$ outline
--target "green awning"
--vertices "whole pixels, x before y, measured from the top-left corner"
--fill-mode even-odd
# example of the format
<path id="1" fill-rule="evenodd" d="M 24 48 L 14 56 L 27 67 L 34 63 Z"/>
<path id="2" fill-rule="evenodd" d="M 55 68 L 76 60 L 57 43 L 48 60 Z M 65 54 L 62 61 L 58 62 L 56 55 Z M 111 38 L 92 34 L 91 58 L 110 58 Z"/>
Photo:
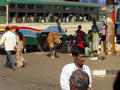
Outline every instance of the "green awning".
<path id="1" fill-rule="evenodd" d="M 45 1 L 41 0 L 8 0 L 8 3 L 13 4 L 34 4 L 47 5 L 56 5 L 69 6 L 81 6 L 94 7 L 100 7 L 100 5 L 99 4 L 89 3 L 84 3 L 76 2 L 72 2 L 58 1 L 49 1 L 43 0 Z"/>
<path id="2" fill-rule="evenodd" d="M 7 3 L 5 0 L 0 0 L 0 6 L 4 6 L 8 4 Z"/>

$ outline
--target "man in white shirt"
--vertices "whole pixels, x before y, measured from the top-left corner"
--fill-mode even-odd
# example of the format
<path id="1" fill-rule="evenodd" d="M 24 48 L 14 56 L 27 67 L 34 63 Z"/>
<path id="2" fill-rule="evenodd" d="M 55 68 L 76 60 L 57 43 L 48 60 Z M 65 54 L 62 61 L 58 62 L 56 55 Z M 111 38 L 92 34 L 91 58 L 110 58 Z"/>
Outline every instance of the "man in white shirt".
<path id="1" fill-rule="evenodd" d="M 80 47 L 75 45 L 75 46 L 72 47 L 72 54 L 74 61 L 74 63 L 71 63 L 64 66 L 61 73 L 60 80 L 61 89 L 64 90 L 70 90 L 70 82 L 69 81 L 70 77 L 74 71 L 78 69 L 84 71 L 88 74 L 89 78 L 89 83 L 90 81 L 88 90 L 91 90 L 92 83 L 91 74 L 90 68 L 86 65 L 84 64 L 85 58 L 85 50 L 84 49 Z"/>
<path id="2" fill-rule="evenodd" d="M 11 54 L 14 49 L 16 45 L 16 38 L 15 34 L 9 31 L 11 29 L 7 26 L 5 29 L 6 32 L 4 33 L 0 42 L 0 45 L 4 44 L 6 53 L 7 55 L 5 67 L 8 67 L 9 64 L 11 64 L 13 70 L 16 70 L 16 67 Z"/>

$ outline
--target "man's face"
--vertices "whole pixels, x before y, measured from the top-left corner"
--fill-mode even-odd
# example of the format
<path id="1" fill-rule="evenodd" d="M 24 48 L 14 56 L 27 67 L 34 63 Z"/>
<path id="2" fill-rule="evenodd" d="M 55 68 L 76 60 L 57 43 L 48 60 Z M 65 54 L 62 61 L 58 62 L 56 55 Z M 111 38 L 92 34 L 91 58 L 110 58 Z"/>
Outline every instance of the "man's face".
<path id="1" fill-rule="evenodd" d="M 80 54 L 77 56 L 73 56 L 74 58 L 74 63 L 77 64 L 78 67 L 82 67 L 84 63 L 85 59 L 85 54 Z"/>

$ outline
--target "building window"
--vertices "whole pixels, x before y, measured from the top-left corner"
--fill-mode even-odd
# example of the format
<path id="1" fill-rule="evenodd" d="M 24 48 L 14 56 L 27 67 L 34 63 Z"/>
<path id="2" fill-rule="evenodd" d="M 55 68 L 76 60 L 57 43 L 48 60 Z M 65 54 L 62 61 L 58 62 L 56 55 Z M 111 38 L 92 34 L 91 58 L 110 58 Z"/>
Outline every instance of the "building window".
<path id="1" fill-rule="evenodd" d="M 95 9 L 91 7 L 90 9 L 91 11 Z"/>
<path id="2" fill-rule="evenodd" d="M 4 6 L 0 6 L 0 24 L 6 23 L 6 7 Z"/>
<path id="3" fill-rule="evenodd" d="M 22 9 L 26 7 L 25 6 L 24 4 L 18 4 L 18 6 L 17 7 Z"/>
<path id="4" fill-rule="evenodd" d="M 84 10 L 88 10 L 88 7 L 84 7 Z"/>
<path id="5" fill-rule="evenodd" d="M 39 9 L 43 9 L 43 5 L 36 5 L 36 8 Z"/>
<path id="6" fill-rule="evenodd" d="M 66 11 L 70 10 L 70 7 L 63 7 L 63 10 L 67 10 Z"/>
<path id="7" fill-rule="evenodd" d="M 28 5 L 28 9 L 33 9 L 34 7 L 34 5 Z"/>
<path id="8" fill-rule="evenodd" d="M 9 7 L 11 8 L 15 8 L 15 4 L 10 4 Z"/>
<path id="9" fill-rule="evenodd" d="M 6 8 L 2 6 L 1 8 L 0 6 L 0 16 L 5 16 L 6 14 Z"/>

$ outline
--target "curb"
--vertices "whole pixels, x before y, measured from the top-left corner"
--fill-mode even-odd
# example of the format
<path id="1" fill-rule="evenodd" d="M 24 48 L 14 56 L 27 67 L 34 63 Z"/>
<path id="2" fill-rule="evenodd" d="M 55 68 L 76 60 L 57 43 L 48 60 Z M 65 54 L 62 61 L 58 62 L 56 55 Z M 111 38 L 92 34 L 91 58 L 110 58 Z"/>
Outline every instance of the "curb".
<path id="1" fill-rule="evenodd" d="M 92 70 L 92 75 L 95 76 L 100 76 L 113 75 L 117 75 L 120 70 Z"/>

